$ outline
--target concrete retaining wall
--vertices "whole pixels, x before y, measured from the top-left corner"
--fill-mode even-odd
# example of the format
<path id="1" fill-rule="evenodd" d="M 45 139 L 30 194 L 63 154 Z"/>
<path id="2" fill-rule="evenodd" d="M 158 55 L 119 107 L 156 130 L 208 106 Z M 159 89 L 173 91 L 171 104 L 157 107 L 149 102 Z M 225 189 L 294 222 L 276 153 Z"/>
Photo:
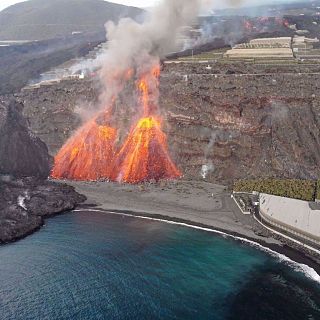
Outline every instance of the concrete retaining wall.
<path id="1" fill-rule="evenodd" d="M 260 194 L 260 212 L 262 219 L 274 226 L 292 234 L 298 237 L 312 242 L 320 246 L 320 209 L 314 210 L 310 207 L 309 202 L 293 199 L 286 198 L 265 194 Z"/>

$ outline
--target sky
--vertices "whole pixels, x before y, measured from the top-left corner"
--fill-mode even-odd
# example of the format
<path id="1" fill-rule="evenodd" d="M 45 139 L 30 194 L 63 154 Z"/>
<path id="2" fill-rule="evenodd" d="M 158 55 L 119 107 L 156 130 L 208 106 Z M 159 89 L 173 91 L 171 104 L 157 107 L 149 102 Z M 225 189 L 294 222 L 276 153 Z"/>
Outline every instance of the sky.
<path id="1" fill-rule="evenodd" d="M 119 3 L 131 6 L 144 7 L 150 7 L 159 1 L 160 0 L 108 0 L 111 2 Z M 9 6 L 19 2 L 23 2 L 25 0 L 0 0 L 0 11 Z M 259 5 L 263 2 L 268 2 L 268 0 L 245 0 L 243 1 L 247 4 Z M 273 0 L 274 3 L 275 2 L 283 2 L 288 0 Z M 269 2 L 272 2 L 272 0 L 269 0 Z M 222 2 L 221 0 L 217 2 Z M 47 0 L 42 0 L 45 1 Z"/>

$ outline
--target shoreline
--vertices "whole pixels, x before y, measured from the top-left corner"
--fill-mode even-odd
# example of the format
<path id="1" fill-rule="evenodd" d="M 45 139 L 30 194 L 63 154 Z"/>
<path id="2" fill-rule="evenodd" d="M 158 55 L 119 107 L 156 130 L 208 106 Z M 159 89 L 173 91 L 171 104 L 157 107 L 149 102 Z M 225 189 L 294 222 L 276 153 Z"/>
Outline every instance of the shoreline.
<path id="1" fill-rule="evenodd" d="M 77 191 L 87 197 L 87 201 L 76 209 L 87 209 L 126 214 L 138 217 L 163 220 L 170 222 L 186 224 L 215 231 L 222 232 L 235 237 L 247 239 L 285 256 L 298 263 L 304 264 L 315 270 L 320 276 L 320 256 L 308 252 L 305 248 L 290 241 L 264 228 L 250 215 L 243 215 L 235 203 L 226 187 L 202 181 L 168 181 L 158 184 L 130 185 L 105 182 L 69 182 Z"/>
<path id="2" fill-rule="evenodd" d="M 0 191 L 3 197 L 0 200 L 0 206 L 2 211 L 0 217 L 0 245 L 11 243 L 27 237 L 40 229 L 45 222 L 45 218 L 66 212 L 75 209 L 77 204 L 83 203 L 87 198 L 75 192 L 74 188 L 65 184 L 60 184 L 55 182 L 33 178 L 18 179 L 14 179 L 10 177 L 0 176 Z"/>
<path id="3" fill-rule="evenodd" d="M 162 215 L 155 215 L 142 212 L 136 212 L 128 210 L 112 210 L 102 209 L 86 206 L 83 208 L 80 207 L 70 212 L 93 212 L 105 214 L 111 214 L 123 216 L 127 216 L 136 218 L 162 222 L 166 223 L 179 225 L 185 227 L 192 228 L 206 232 L 211 232 L 223 237 L 232 238 L 233 240 L 242 242 L 257 248 L 270 254 L 271 255 L 277 254 L 278 259 L 280 255 L 288 258 L 288 264 L 297 264 L 301 267 L 300 271 L 304 271 L 302 267 L 305 266 L 316 272 L 316 275 L 312 276 L 308 273 L 308 278 L 320 283 L 320 265 L 315 262 L 311 259 L 303 252 L 301 252 L 296 249 L 286 245 L 280 246 L 282 245 L 272 244 L 265 241 L 251 238 L 239 233 L 234 232 L 199 223 L 194 222 L 190 220 L 185 220 Z M 283 259 L 282 263 L 287 260 Z"/>
<path id="4" fill-rule="evenodd" d="M 76 192 L 85 196 L 87 200 L 81 204 L 63 211 L 56 210 L 49 214 L 42 214 L 41 224 L 24 234 L 2 243 L 4 245 L 20 240 L 36 232 L 44 226 L 46 218 L 66 213 L 82 211 L 93 211 L 112 214 L 126 215 L 139 218 L 155 220 L 182 225 L 189 227 L 196 228 L 235 238 L 250 244 L 250 242 L 284 256 L 297 263 L 307 266 L 320 275 L 320 256 L 312 253 L 302 246 L 294 243 L 264 228 L 256 221 L 252 215 L 244 215 L 237 206 L 226 187 L 202 181 L 179 181 L 162 181 L 156 184 L 131 185 L 106 182 L 86 182 L 60 181 L 74 187 Z"/>

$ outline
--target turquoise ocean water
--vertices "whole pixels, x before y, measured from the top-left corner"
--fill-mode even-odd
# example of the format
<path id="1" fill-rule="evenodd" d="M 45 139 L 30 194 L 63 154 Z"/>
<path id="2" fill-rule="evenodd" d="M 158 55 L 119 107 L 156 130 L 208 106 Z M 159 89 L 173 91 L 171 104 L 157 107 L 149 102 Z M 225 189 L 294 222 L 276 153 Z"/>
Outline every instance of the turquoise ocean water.
<path id="1" fill-rule="evenodd" d="M 0 247 L 0 319 L 12 320 L 57 319 L 151 319 L 220 319 L 249 320 L 259 319 L 285 320 L 320 319 L 320 284 L 286 263 L 262 251 L 243 243 L 207 232 L 166 223 L 116 215 L 90 212 L 83 212 L 74 214 L 67 214 L 48 220 L 45 227 L 33 235 L 15 243 Z"/>

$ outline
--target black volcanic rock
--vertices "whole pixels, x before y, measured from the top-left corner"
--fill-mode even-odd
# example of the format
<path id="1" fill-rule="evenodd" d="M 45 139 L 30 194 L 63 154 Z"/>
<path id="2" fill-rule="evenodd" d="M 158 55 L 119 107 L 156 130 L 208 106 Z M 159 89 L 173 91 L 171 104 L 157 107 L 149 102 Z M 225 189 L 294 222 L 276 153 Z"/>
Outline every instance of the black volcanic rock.
<path id="1" fill-rule="evenodd" d="M 14 179 L 9 176 L 0 176 L 0 243 L 7 243 L 21 238 L 35 231 L 41 227 L 45 217 L 49 217 L 75 208 L 77 204 L 81 203 L 87 199 L 76 192 L 73 187 L 63 184 L 47 181 L 38 180 L 34 178 Z"/>
<path id="2" fill-rule="evenodd" d="M 50 172 L 50 164 L 52 160 L 48 153 L 48 150 L 45 144 L 31 132 L 29 131 L 27 122 L 22 115 L 23 105 L 17 102 L 13 99 L 9 99 L 5 101 L 0 100 L 0 174 L 9 174 L 18 177 L 34 176 L 40 178 L 47 178 Z"/>
<path id="3" fill-rule="evenodd" d="M 43 218 L 74 209 L 76 205 L 86 200 L 86 198 L 76 192 L 73 187 L 45 180 L 48 176 L 50 172 L 50 164 L 53 159 L 49 156 L 47 146 L 28 129 L 28 123 L 22 115 L 23 105 L 7 95 L 6 99 L 0 100 L 0 244 L 10 242 L 21 238 L 35 231 L 43 224 Z"/>

